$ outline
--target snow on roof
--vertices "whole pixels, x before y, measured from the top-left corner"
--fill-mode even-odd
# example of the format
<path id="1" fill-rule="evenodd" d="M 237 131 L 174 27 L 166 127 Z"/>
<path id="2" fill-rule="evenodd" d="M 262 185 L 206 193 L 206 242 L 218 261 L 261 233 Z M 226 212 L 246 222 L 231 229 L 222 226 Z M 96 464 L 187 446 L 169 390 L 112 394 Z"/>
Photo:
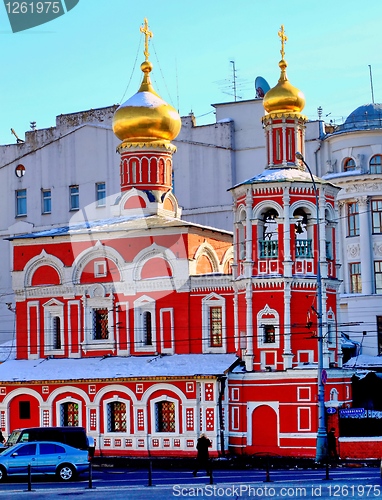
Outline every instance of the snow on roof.
<path id="1" fill-rule="evenodd" d="M 100 220 L 82 222 L 73 224 L 69 226 L 58 227 L 46 230 L 24 234 L 11 236 L 5 239 L 11 240 L 46 237 L 52 237 L 66 235 L 71 235 L 91 232 L 91 233 L 107 231 L 122 231 L 166 227 L 182 227 L 199 228 L 205 230 L 209 230 L 225 234 L 232 235 L 232 232 L 226 230 L 198 224 L 173 217 L 144 214 L 140 213 L 127 216 L 121 216 Z"/>
<path id="2" fill-rule="evenodd" d="M 246 184 L 261 182 L 265 182 L 302 181 L 311 183 L 311 178 L 310 173 L 306 171 L 294 166 L 279 169 L 271 168 L 266 169 L 261 173 L 247 180 L 236 185 L 235 187 Z M 324 182 L 320 177 L 313 176 L 316 183 L 322 183 Z"/>
<path id="3" fill-rule="evenodd" d="M 359 368 L 371 368 L 369 369 L 378 368 L 382 368 L 382 356 L 375 356 L 360 354 L 360 355 L 353 357 L 346 362 L 342 367 L 350 369 Z"/>
<path id="4" fill-rule="evenodd" d="M 113 357 L 99 357 L 75 359 L 57 359 L 45 358 L 33 360 L 9 360 L 0 364 L 0 383 L 8 382 L 49 381 L 57 380 L 66 381 L 123 378 L 135 378 L 165 376 L 171 377 L 184 376 L 210 376 L 223 375 L 235 362 L 238 358 L 233 354 L 185 354 L 181 355 Z"/>

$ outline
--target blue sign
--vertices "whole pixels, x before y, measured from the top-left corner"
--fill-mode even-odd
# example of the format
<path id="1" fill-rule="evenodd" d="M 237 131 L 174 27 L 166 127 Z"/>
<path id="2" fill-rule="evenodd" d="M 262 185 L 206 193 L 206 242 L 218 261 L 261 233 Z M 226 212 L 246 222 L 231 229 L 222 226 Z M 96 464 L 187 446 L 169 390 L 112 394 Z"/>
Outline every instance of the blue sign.
<path id="1" fill-rule="evenodd" d="M 345 409 L 341 409 L 340 412 L 340 416 L 363 416 L 365 413 L 365 409 L 363 408 L 349 408 Z"/>
<path id="2" fill-rule="evenodd" d="M 329 414 L 335 414 L 337 411 L 337 409 L 333 407 L 328 407 L 327 409 L 326 407 L 326 412 Z"/>

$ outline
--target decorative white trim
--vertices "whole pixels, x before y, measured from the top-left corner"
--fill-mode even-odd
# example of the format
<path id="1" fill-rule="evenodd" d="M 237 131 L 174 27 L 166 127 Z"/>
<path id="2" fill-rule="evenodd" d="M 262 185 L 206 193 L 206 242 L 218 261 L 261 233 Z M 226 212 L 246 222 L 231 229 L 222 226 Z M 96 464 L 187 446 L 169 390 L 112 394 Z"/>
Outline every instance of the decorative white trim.
<path id="1" fill-rule="evenodd" d="M 198 261 L 202 256 L 206 256 L 210 262 L 212 268 L 212 272 L 215 273 L 220 271 L 219 260 L 215 250 L 209 242 L 203 242 L 198 248 L 194 256 L 194 261 L 190 263 L 190 274 L 196 274 L 197 267 Z"/>
<path id="2" fill-rule="evenodd" d="M 131 419 L 131 400 L 118 396 L 113 396 L 109 398 L 102 401 L 102 408 L 99 409 L 103 412 L 104 429 L 99 429 L 103 436 L 112 438 L 119 437 L 125 438 L 128 434 L 129 436 L 135 431 L 131 432 L 132 417 Z M 108 430 L 108 404 L 114 402 L 121 402 L 125 404 L 126 416 L 126 431 L 120 431 L 118 432 Z"/>
<path id="3" fill-rule="evenodd" d="M 48 266 L 53 268 L 58 273 L 60 284 L 64 283 L 64 265 L 62 261 L 55 256 L 47 253 L 43 249 L 40 254 L 30 259 L 26 265 L 24 271 L 24 287 L 32 287 L 32 282 L 33 276 L 35 272 L 39 267 L 44 266 Z"/>
<path id="4" fill-rule="evenodd" d="M 42 305 L 44 310 L 44 355 L 64 355 L 64 303 L 61 302 L 55 299 L 52 299 Z M 55 324 L 55 318 L 59 318 L 60 324 L 60 348 L 54 348 Z"/>
<path id="5" fill-rule="evenodd" d="M 309 407 L 298 407 L 297 418 L 297 430 L 300 431 L 304 431 L 308 432 L 312 430 L 311 427 L 312 427 L 311 416 L 311 408 Z M 302 417 L 302 413 L 307 411 L 308 413 L 308 421 L 309 423 L 307 428 L 303 428 L 301 423 Z"/>
<path id="6" fill-rule="evenodd" d="M 157 350 L 156 344 L 157 340 L 156 323 L 156 300 L 150 297 L 145 295 L 134 301 L 134 348 L 136 352 L 156 352 Z M 152 345 L 146 345 L 144 337 L 145 334 L 144 329 L 144 313 L 151 313 L 151 335 Z"/>
<path id="7" fill-rule="evenodd" d="M 279 431 L 280 427 L 279 404 L 278 400 L 274 402 L 268 401 L 263 402 L 248 402 L 247 407 L 247 443 L 250 447 L 253 444 L 252 439 L 252 420 L 253 412 L 259 407 L 263 406 L 267 406 L 273 409 L 276 415 L 277 440 L 278 447 L 280 444 L 280 436 Z"/>
<path id="8" fill-rule="evenodd" d="M 275 209 L 278 214 L 278 218 L 282 217 L 283 213 L 283 209 L 281 205 L 278 203 L 270 199 L 267 199 L 257 205 L 254 208 L 252 212 L 252 219 L 261 220 L 264 213 L 271 209 Z"/>
<path id="9" fill-rule="evenodd" d="M 277 311 L 270 308 L 267 303 L 263 310 L 258 312 L 257 317 L 257 345 L 259 348 L 274 349 L 279 348 L 280 344 L 279 323 L 280 325 L 279 315 Z M 264 342 L 264 330 L 263 326 L 271 325 L 274 326 L 275 332 L 275 342 L 271 343 Z M 263 316 L 270 316 L 266 318 Z"/>
<path id="10" fill-rule="evenodd" d="M 72 395 L 67 395 L 67 396 L 61 399 L 56 401 L 56 421 L 55 426 L 63 426 L 64 424 L 61 420 L 61 405 L 65 404 L 66 403 L 73 403 L 78 404 L 78 426 L 81 427 L 82 425 L 82 408 L 83 402 L 79 399 L 72 397 Z"/>
<path id="11" fill-rule="evenodd" d="M 202 300 L 202 347 L 203 353 L 226 353 L 226 342 L 227 338 L 226 325 L 226 299 L 220 295 L 213 292 L 206 296 Z M 222 347 L 212 347 L 210 344 L 210 309 L 214 307 L 221 307 L 222 311 Z"/>
<path id="12" fill-rule="evenodd" d="M 81 279 L 81 275 L 88 263 L 98 258 L 104 261 L 110 260 L 118 269 L 120 277 L 120 281 L 124 281 L 124 273 L 123 273 L 125 262 L 122 256 L 114 249 L 104 245 L 98 240 L 94 246 L 86 249 L 78 255 L 72 265 L 72 281 L 75 285 L 80 284 Z"/>
<path id="13" fill-rule="evenodd" d="M 40 303 L 37 301 L 32 301 L 27 303 L 27 332 L 28 354 L 28 359 L 38 359 L 40 356 L 40 352 L 38 339 L 41 326 L 40 319 Z M 31 338 L 31 327 L 30 320 L 31 322 L 30 316 L 31 316 L 30 312 L 32 308 L 36 308 L 36 321 L 37 325 L 36 332 L 36 338 L 37 342 L 36 351 L 38 351 L 34 354 L 31 354 L 31 347 L 32 343 Z"/>
<path id="14" fill-rule="evenodd" d="M 160 335 L 161 353 L 166 354 L 174 354 L 174 350 L 175 346 L 174 341 L 174 312 L 173 308 L 161 308 L 160 311 Z M 163 313 L 170 313 L 170 318 L 171 340 L 171 348 L 166 348 L 165 349 L 164 344 Z"/>
<path id="15" fill-rule="evenodd" d="M 113 312 L 113 294 L 108 297 L 97 296 L 98 295 L 89 298 L 85 296 L 82 298 L 84 309 L 84 340 L 81 344 L 85 352 L 91 350 L 107 350 L 115 348 L 114 335 Z M 102 308 L 108 309 L 108 339 L 93 339 L 94 329 L 93 317 L 95 309 L 104 309 Z M 101 290 L 97 284 L 97 290 Z"/>
<path id="16" fill-rule="evenodd" d="M 171 276 L 159 276 L 151 279 L 159 279 L 165 281 L 170 280 L 175 277 L 176 269 L 173 267 L 177 265 L 177 259 L 173 252 L 169 249 L 158 245 L 154 243 L 149 247 L 144 249 L 135 256 L 133 263 L 134 268 L 133 273 L 132 279 L 137 282 L 140 282 L 142 279 L 141 275 L 143 267 L 147 262 L 153 258 L 160 258 L 167 262 L 171 270 Z"/>
<path id="17" fill-rule="evenodd" d="M 116 346 L 117 344 L 118 353 L 124 355 L 129 355 L 131 350 L 130 347 L 130 343 L 131 337 L 130 333 L 129 312 L 129 302 L 118 302 L 115 304 L 116 310 L 116 318 L 115 333 L 115 337 L 117 341 Z M 121 329 L 119 324 L 120 322 L 120 313 L 121 315 L 120 307 L 125 314 L 125 321 L 126 337 L 127 349 L 121 349 L 120 333 Z"/>
<path id="18" fill-rule="evenodd" d="M 164 394 L 160 396 L 151 400 L 150 401 L 151 429 L 151 433 L 149 429 L 149 434 L 156 437 L 164 436 L 169 437 L 175 436 L 179 435 L 179 423 L 181 419 L 181 415 L 180 414 L 181 408 L 178 400 L 174 398 Z M 174 411 L 175 415 L 175 428 L 174 432 L 170 432 L 168 433 L 164 432 L 160 432 L 156 430 L 156 404 L 163 401 L 170 402 L 174 403 L 175 407 Z"/>

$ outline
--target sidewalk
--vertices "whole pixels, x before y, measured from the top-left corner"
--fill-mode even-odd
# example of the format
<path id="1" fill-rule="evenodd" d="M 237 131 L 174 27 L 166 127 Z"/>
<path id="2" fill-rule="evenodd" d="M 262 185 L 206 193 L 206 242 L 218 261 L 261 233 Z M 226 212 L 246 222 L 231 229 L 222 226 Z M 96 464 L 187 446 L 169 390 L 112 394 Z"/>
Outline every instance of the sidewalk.
<path id="1" fill-rule="evenodd" d="M 370 485 L 366 484 L 361 480 L 336 480 L 328 481 L 324 480 L 308 481 L 299 480 L 284 482 L 253 482 L 249 484 L 237 483 L 222 483 L 210 485 L 209 478 L 205 476 L 205 483 L 191 483 L 179 485 L 143 487 L 139 486 L 124 486 L 112 487 L 106 484 L 102 485 L 97 485 L 91 490 L 82 485 L 63 489 L 53 488 L 40 488 L 28 493 L 22 485 L 15 485 L 14 489 L 6 491 L 0 491 L 0 499 L 11 499 L 56 500 L 66 497 L 70 499 L 80 497 L 85 500 L 102 499 L 106 497 L 111 497 L 115 500 L 159 500 L 172 500 L 178 498 L 217 498 L 227 500 L 246 498 L 284 498 L 288 499 L 299 498 L 329 500 L 336 498 L 382 498 L 382 485 L 380 481 L 370 481 Z"/>

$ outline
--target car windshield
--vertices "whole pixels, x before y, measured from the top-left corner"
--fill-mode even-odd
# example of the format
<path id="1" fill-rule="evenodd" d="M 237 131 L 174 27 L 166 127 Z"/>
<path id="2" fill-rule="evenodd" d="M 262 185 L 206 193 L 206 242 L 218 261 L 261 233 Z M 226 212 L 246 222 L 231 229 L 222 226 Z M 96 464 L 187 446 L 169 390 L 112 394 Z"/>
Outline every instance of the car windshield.
<path id="1" fill-rule="evenodd" d="M 21 431 L 13 431 L 9 437 L 8 438 L 6 445 L 9 446 L 15 445 L 17 443 L 21 433 Z"/>

